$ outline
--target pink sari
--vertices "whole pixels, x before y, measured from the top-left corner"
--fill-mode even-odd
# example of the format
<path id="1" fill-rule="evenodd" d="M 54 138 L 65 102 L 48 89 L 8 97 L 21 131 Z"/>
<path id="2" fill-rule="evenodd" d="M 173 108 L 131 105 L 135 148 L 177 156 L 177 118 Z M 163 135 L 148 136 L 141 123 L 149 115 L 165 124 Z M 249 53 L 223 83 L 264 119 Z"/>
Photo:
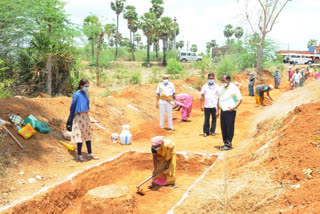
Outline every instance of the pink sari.
<path id="1" fill-rule="evenodd" d="M 188 94 L 179 94 L 178 96 L 177 94 L 175 101 L 176 105 L 178 105 L 182 107 L 182 111 L 181 120 L 186 120 L 190 117 L 192 106 L 192 96 Z"/>

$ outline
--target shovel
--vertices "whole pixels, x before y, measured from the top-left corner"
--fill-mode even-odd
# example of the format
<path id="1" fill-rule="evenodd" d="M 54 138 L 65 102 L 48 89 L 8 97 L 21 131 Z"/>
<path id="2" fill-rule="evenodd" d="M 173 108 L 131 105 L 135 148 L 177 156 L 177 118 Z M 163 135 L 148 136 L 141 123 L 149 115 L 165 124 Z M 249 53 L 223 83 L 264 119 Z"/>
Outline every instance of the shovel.
<path id="1" fill-rule="evenodd" d="M 141 190 L 139 189 L 140 187 L 141 186 L 148 181 L 153 178 L 160 173 L 166 169 L 166 166 L 164 166 L 164 167 L 148 178 L 144 181 L 138 185 L 137 186 L 137 193 L 141 195 L 145 195 L 144 194 L 142 191 L 142 188 Z"/>

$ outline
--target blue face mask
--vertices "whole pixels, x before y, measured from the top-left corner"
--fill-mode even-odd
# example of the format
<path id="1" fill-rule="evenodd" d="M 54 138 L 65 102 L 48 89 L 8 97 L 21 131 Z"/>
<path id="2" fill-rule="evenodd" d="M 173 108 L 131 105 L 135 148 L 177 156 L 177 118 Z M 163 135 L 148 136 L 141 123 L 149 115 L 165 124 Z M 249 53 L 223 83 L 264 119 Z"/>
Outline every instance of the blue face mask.
<path id="1" fill-rule="evenodd" d="M 86 92 L 87 92 L 89 88 L 87 87 L 83 87 L 82 90 Z"/>
<path id="2" fill-rule="evenodd" d="M 209 78 L 208 83 L 212 85 L 214 83 L 214 79 L 210 79 Z"/>

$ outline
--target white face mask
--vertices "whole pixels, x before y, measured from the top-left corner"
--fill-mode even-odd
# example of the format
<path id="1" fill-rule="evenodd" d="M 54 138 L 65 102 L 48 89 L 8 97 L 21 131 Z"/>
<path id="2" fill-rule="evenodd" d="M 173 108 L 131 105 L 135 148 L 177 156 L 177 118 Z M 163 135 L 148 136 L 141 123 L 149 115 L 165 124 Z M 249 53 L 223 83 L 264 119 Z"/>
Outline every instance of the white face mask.
<path id="1" fill-rule="evenodd" d="M 224 87 L 227 87 L 229 85 L 226 83 L 222 83 L 223 88 Z"/>
<path id="2" fill-rule="evenodd" d="M 164 79 L 163 82 L 164 84 L 168 84 L 169 80 L 168 79 Z"/>

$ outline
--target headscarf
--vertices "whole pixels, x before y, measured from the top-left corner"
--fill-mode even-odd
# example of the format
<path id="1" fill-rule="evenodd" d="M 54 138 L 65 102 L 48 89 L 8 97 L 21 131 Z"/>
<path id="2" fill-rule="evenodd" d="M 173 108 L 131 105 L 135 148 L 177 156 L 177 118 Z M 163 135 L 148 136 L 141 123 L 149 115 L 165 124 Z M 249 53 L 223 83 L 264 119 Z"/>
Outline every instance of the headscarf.
<path id="1" fill-rule="evenodd" d="M 164 137 L 162 136 L 155 136 L 157 137 L 153 137 L 151 140 L 151 143 L 153 147 L 156 147 L 160 145 L 164 142 Z"/>

